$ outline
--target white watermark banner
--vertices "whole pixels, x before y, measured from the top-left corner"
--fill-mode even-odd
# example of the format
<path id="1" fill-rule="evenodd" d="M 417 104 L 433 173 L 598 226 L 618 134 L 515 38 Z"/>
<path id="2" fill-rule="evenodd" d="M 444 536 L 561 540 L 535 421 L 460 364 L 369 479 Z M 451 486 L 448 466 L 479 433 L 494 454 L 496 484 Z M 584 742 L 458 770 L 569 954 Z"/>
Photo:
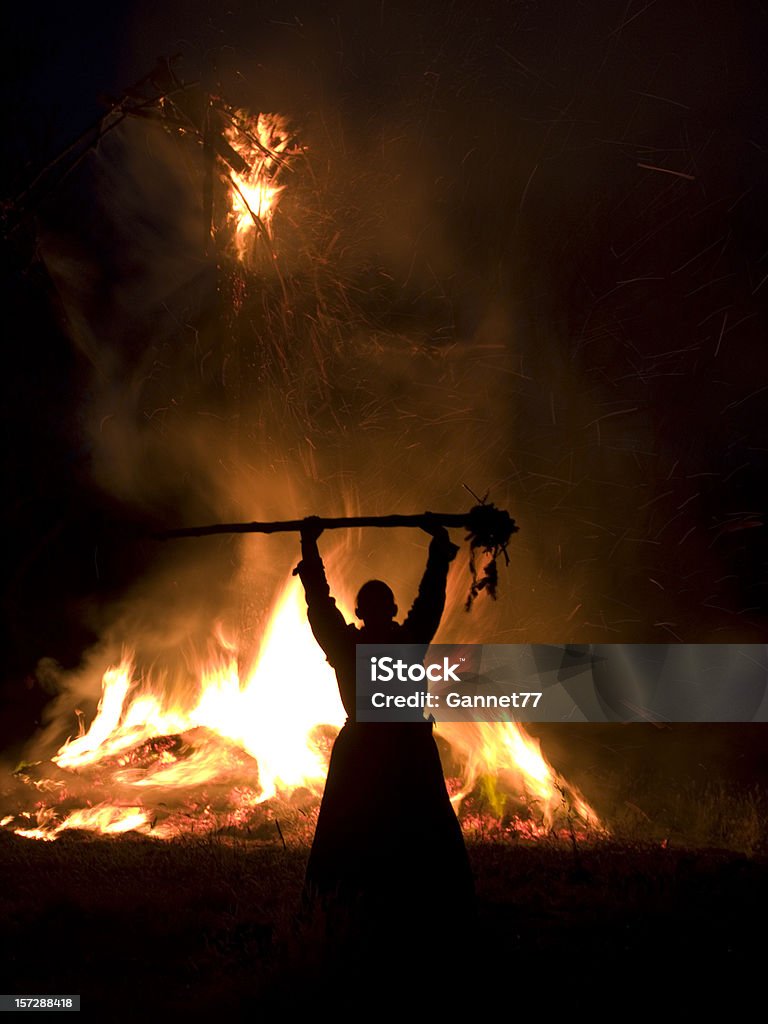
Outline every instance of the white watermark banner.
<path id="1" fill-rule="evenodd" d="M 586 722 L 768 722 L 768 644 L 627 644 L 561 645 L 520 644 L 484 645 L 407 645 L 358 645 L 356 659 L 356 718 L 358 722 L 453 721 Z"/>

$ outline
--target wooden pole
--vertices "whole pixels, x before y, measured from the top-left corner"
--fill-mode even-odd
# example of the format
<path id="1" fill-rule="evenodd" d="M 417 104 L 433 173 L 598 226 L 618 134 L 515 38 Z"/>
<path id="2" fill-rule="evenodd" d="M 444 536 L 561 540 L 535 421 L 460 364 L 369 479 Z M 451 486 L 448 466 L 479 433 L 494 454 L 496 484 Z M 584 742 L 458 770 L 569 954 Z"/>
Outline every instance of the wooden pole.
<path id="1" fill-rule="evenodd" d="M 420 527 L 426 524 L 424 513 L 411 515 L 363 516 L 301 519 L 266 522 L 224 523 L 170 530 L 158 535 L 163 539 L 206 536 L 216 534 L 237 533 L 260 533 L 269 534 L 281 532 L 301 531 L 304 527 L 313 524 L 324 530 L 351 527 Z M 467 516 L 463 514 L 432 513 L 428 518 L 433 522 L 446 527 L 460 527 L 467 524 Z"/>
<path id="2" fill-rule="evenodd" d="M 283 521 L 262 521 L 231 523 L 222 523 L 168 530 L 157 535 L 162 539 L 197 537 L 224 534 L 299 532 L 304 528 L 314 526 L 322 530 L 361 527 L 409 527 L 428 528 L 432 525 L 468 529 L 485 546 L 504 545 L 518 529 L 514 521 L 507 512 L 497 509 L 492 505 L 479 505 L 465 513 L 436 513 L 398 514 L 378 516 L 322 517 L 313 517 Z"/>

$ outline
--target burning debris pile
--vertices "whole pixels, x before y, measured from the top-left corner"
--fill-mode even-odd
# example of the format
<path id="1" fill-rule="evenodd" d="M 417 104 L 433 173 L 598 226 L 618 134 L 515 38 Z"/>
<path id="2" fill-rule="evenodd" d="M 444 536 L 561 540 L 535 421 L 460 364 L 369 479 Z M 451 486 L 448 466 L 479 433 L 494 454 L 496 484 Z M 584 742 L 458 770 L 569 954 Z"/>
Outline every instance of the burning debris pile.
<path id="1" fill-rule="evenodd" d="M 300 586 L 292 580 L 274 606 L 259 654 L 250 670 L 241 674 L 237 649 L 220 638 L 219 656 L 200 668 L 196 699 L 169 701 L 161 679 L 140 675 L 129 657 L 104 673 L 98 711 L 89 726 L 63 744 L 50 761 L 20 766 L 15 776 L 25 783 L 26 798 L 16 813 L 4 815 L 2 825 L 29 839 L 53 840 L 69 829 L 82 829 L 109 836 L 134 831 L 163 840 L 233 830 L 244 836 L 279 840 L 291 834 L 291 821 L 299 839 L 305 839 L 322 792 L 332 742 L 344 718 L 334 677 L 309 631 Z M 546 762 L 536 741 L 513 723 L 444 723 L 439 729 L 456 808 L 466 810 L 468 828 L 477 826 L 477 788 L 493 778 L 495 813 L 483 809 L 484 825 L 524 836 L 540 836 L 567 825 L 571 816 L 581 827 L 597 827 L 597 818 L 585 802 Z"/>
<path id="2" fill-rule="evenodd" d="M 234 830 L 241 835 L 278 840 L 296 831 L 298 840 L 307 838 L 321 794 L 332 741 L 344 719 L 333 675 L 309 630 L 300 586 L 291 580 L 276 603 L 260 651 L 251 669 L 241 674 L 236 649 L 222 640 L 218 658 L 200 666 L 195 700 L 169 702 L 161 679 L 140 675 L 129 657 L 104 673 L 99 708 L 89 727 L 63 745 L 50 761 L 24 765 L 15 773 L 27 790 L 22 811 L 2 817 L 2 826 L 24 837 L 52 840 L 71 828 L 112 835 L 134 830 L 161 839 Z M 539 836 L 575 821 L 580 829 L 598 827 L 597 818 L 584 801 L 546 762 L 536 742 L 514 723 L 444 723 L 440 728 L 454 803 L 460 814 L 465 807 L 468 828 L 477 828 L 478 786 L 494 790 L 494 813 L 484 806 L 483 826 L 525 836 Z"/>
<path id="3" fill-rule="evenodd" d="M 33 798 L 33 807 L 3 818 L 3 825 L 23 837 L 51 840 L 72 829 L 111 834 L 138 831 L 162 840 L 214 831 L 285 840 L 284 832 L 306 838 L 321 796 L 332 743 L 345 718 L 333 675 L 309 629 L 300 583 L 292 578 L 275 604 L 257 657 L 246 671 L 236 645 L 218 631 L 214 656 L 196 665 L 196 686 L 174 701 L 169 699 L 162 676 L 139 672 L 131 654 L 104 671 L 99 708 L 88 728 L 66 741 L 50 761 L 22 766 L 16 773 Z M 538 838 L 564 825 L 597 828 L 597 819 L 585 801 L 549 768 L 536 742 L 514 723 L 444 723 L 441 729 L 454 806 L 466 810 L 467 827 Z M 468 529 L 472 555 L 479 549 L 497 558 L 517 528 L 507 513 L 482 503 L 465 515 L 359 517 L 317 520 L 327 528 L 364 525 L 415 526 L 427 519 Z M 228 532 L 271 533 L 298 529 L 302 521 L 226 524 L 169 531 L 166 537 L 185 537 Z M 485 800 L 478 814 L 478 787 L 494 794 L 490 811 Z"/>
<path id="4" fill-rule="evenodd" d="M 327 665 L 315 665 L 314 637 L 296 630 L 304 599 L 293 582 L 278 600 L 255 663 L 241 675 L 237 649 L 219 634 L 217 649 L 209 661 L 196 664 L 197 686 L 174 700 L 169 698 L 164 677 L 139 673 L 129 655 L 104 673 L 98 711 L 88 729 L 66 742 L 48 763 L 22 767 L 18 773 L 32 788 L 47 797 L 36 807 L 37 831 L 23 828 L 20 834 L 49 839 L 70 827 L 112 832 L 140 829 L 162 838 L 241 825 L 253 828 L 264 822 L 264 811 L 249 812 L 271 800 L 292 801 L 293 806 L 320 797 L 329 751 L 329 735 L 343 723 L 343 712 Z M 288 680 L 307 680 L 306 689 L 297 698 L 296 685 Z M 94 814 L 82 813 L 83 800 L 93 805 Z"/>

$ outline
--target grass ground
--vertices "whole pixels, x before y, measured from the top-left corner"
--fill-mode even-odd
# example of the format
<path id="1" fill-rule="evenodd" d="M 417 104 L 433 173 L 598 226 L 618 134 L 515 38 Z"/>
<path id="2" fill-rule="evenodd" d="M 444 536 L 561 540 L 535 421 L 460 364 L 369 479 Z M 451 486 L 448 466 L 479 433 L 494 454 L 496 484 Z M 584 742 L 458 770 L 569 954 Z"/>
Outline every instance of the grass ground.
<path id="1" fill-rule="evenodd" d="M 691 993 L 749 974 L 762 958 L 760 936 L 768 906 L 768 857 L 730 849 L 682 848 L 671 843 L 628 841 L 498 840 L 469 843 L 478 896 L 477 920 L 470 927 L 444 928 L 423 956 L 406 952 L 410 924 L 403 922 L 403 944 L 372 949 L 355 940 L 331 940 L 322 920 L 298 923 L 297 915 L 307 848 L 226 837 L 165 843 L 131 835 L 101 840 L 73 832 L 52 843 L 30 841 L 0 832 L 1 912 L 4 952 L 0 990 L 7 993 L 80 993 L 91 1020 L 137 1020 L 146 1015 L 190 1019 L 245 1019 L 315 1010 L 376 1011 L 390 997 L 413 1006 L 413 991 L 420 991 L 430 1006 L 514 1012 L 522 1007 L 603 1005 L 608 988 L 620 987 L 634 1007 L 643 995 L 656 999 L 669 979 Z"/>

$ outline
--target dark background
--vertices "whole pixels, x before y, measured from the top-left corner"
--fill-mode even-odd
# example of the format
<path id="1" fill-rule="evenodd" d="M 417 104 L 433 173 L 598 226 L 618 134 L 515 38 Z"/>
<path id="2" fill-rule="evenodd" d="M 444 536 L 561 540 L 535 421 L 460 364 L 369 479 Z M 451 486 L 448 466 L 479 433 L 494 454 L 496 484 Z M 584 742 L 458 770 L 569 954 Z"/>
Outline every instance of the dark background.
<path id="1" fill-rule="evenodd" d="M 531 426 L 491 415 L 487 430 L 504 441 L 497 478 L 501 494 L 511 493 L 528 537 L 509 621 L 514 626 L 544 567 L 543 601 L 571 585 L 568 571 L 556 582 L 547 573 L 559 547 L 567 550 L 584 588 L 548 621 L 533 614 L 523 631 L 497 640 L 764 642 L 768 608 L 765 519 L 768 253 L 765 183 L 768 146 L 763 60 L 767 40 L 764 4 L 681 3 L 287 4 L 131 4 L 87 14 L 77 6 L 13 8 L 5 18 L 2 199 L 8 204 L 51 158 L 104 112 L 101 97 L 114 96 L 149 71 L 159 57 L 182 53 L 185 76 L 252 108 L 283 110 L 333 141 L 317 160 L 341 163 L 340 138 L 353 173 L 332 176 L 339 222 L 366 257 L 346 275 L 370 321 L 389 328 L 420 324 L 419 345 L 438 347 L 451 337 L 482 338 L 491 309 L 512 327 L 508 364 L 520 373 L 525 400 L 546 410 Z M 0 747 L 20 751 L 51 695 L 35 673 L 43 655 L 72 668 L 100 632 L 88 608 L 116 601 L 159 556 L 151 544 L 114 543 L 99 565 L 99 530 L 149 514 L 95 480 L 89 417 L 101 370 L 73 338 L 71 314 L 40 256 L 40 237 L 73 239 L 100 269 L 104 308 L 90 318 L 103 327 L 116 315 L 115 293 L 131 272 L 122 242 L 141 223 L 141 210 L 117 218 L 87 163 L 22 221 L 4 245 L 3 288 L 4 537 L 9 561 L 2 602 L 8 631 L 0 695 Z M 693 731 L 690 759 L 725 764 L 748 775 L 762 765 L 762 729 L 725 727 Z M 205 517 L 206 508 L 181 494 L 150 510 L 152 520 Z M 379 207 L 399 178 L 411 178 L 395 217 Z M 387 270 L 390 289 L 367 287 L 371 268 Z"/>

